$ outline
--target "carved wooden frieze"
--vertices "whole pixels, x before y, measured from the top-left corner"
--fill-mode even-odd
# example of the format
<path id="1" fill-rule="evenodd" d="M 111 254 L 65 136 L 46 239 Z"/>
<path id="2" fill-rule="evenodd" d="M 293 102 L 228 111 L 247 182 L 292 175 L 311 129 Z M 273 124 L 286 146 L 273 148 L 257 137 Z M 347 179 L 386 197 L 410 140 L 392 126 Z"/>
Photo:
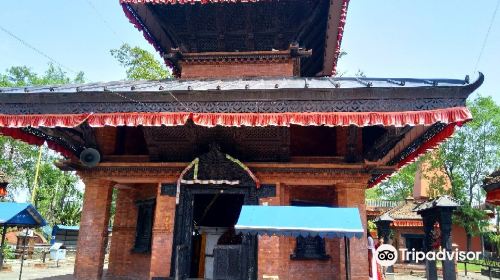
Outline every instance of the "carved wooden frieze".
<path id="1" fill-rule="evenodd" d="M 245 161 L 286 161 L 289 157 L 289 130 L 285 127 L 257 127 L 253 128 L 247 127 L 234 128 L 230 127 L 220 127 L 208 128 L 187 124 L 189 125 L 174 127 L 146 127 L 143 129 L 145 138 L 152 161 L 191 161 L 198 155 L 202 154 L 207 151 L 209 143 L 217 143 L 223 151 Z"/>

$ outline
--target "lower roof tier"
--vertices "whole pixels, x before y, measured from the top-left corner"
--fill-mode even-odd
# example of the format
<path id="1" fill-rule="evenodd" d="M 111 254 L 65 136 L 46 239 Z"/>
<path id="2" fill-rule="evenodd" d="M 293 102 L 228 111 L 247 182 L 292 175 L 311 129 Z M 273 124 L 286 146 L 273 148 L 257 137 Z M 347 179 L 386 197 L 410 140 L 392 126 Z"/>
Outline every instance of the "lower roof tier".
<path id="1" fill-rule="evenodd" d="M 133 155 L 146 156 L 152 161 L 188 161 L 202 152 L 198 147 L 203 147 L 214 141 L 219 143 L 225 151 L 244 161 L 271 161 L 286 162 L 295 157 L 337 157 L 346 162 L 371 162 L 379 166 L 401 167 L 435 146 L 452 134 L 456 126 L 468 121 L 472 117 L 465 105 L 467 96 L 480 86 L 484 78 L 482 74 L 473 84 L 463 80 L 377 79 L 365 78 L 293 78 L 271 79 L 137 81 L 23 88 L 0 88 L 0 133 L 40 146 L 46 141 L 51 148 L 70 158 L 78 158 L 85 148 L 94 147 L 105 157 Z M 374 185 L 389 175 L 376 173 L 369 184 Z M 113 139 L 111 143 L 102 143 L 103 139 Z"/>

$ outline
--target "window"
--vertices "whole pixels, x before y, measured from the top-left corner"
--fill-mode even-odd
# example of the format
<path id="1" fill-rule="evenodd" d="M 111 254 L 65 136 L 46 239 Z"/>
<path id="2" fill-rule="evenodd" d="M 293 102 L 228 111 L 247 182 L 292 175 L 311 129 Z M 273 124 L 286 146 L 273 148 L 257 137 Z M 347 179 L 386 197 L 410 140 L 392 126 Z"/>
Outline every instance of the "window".
<path id="1" fill-rule="evenodd" d="M 296 246 L 294 252 L 290 257 L 293 260 L 327 260 L 331 257 L 326 254 L 325 244 L 325 240 L 319 236 L 312 236 L 304 237 L 300 236 L 296 238 Z M 309 206 L 330 206 L 320 203 L 300 201 L 292 201 L 291 206 L 303 206 L 305 207 Z"/>
<path id="2" fill-rule="evenodd" d="M 140 253 L 148 253 L 151 251 L 152 231 L 154 213 L 155 199 L 151 199 L 149 200 L 137 201 L 136 204 L 138 212 L 137 218 L 135 242 L 133 252 Z"/>

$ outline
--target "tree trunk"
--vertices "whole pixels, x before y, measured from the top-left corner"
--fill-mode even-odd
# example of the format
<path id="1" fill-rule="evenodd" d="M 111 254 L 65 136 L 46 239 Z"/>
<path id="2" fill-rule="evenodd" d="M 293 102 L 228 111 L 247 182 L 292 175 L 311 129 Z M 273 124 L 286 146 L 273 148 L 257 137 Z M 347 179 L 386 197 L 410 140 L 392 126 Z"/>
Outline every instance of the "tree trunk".
<path id="1" fill-rule="evenodd" d="M 467 241 L 467 251 L 471 251 L 472 242 L 472 238 L 471 234 L 467 233 L 466 235 Z"/>

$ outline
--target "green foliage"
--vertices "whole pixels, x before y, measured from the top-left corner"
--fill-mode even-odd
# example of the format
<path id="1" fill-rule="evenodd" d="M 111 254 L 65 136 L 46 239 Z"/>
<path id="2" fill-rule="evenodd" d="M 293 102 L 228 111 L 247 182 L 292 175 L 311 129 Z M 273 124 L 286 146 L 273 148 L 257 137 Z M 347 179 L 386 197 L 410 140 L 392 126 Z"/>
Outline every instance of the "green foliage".
<path id="1" fill-rule="evenodd" d="M 371 231 L 377 230 L 377 226 L 376 225 L 373 221 L 369 220 L 367 222 L 368 226 L 368 230 Z"/>
<path id="2" fill-rule="evenodd" d="M 417 168 L 417 163 L 413 163 L 408 165 L 400 170 L 388 180 L 380 184 L 378 193 L 380 198 L 391 200 L 403 200 L 408 197 L 412 195 L 414 185 L 414 181 Z"/>
<path id="3" fill-rule="evenodd" d="M 365 198 L 368 199 L 380 199 L 383 194 L 380 188 L 378 187 L 372 187 L 374 188 L 367 189 L 365 192 Z"/>
<path id="4" fill-rule="evenodd" d="M 120 48 L 111 50 L 111 55 L 117 59 L 122 66 L 126 68 L 127 78 L 131 80 L 158 80 L 167 78 L 171 76 L 170 71 L 166 68 L 162 62 L 156 60 L 153 54 L 145 50 L 138 47 L 132 47 L 127 44 L 123 44 Z"/>
<path id="5" fill-rule="evenodd" d="M 500 234 L 496 233 L 489 233 L 488 232 L 487 237 L 491 243 L 495 246 L 497 254 L 500 252 Z"/>
<path id="6" fill-rule="evenodd" d="M 61 159 L 59 155 L 51 151 L 46 146 L 42 147 L 42 158 L 36 194 L 33 196 L 34 179 L 39 150 L 40 148 L 15 140 L 9 137 L 0 136 L 0 170 L 6 173 L 12 180 L 8 187 L 8 200 L 13 200 L 20 197 L 25 197 L 33 201 L 35 206 L 50 224 L 62 224 L 73 225 L 79 222 L 82 203 L 82 193 L 77 176 L 71 172 L 63 172 L 54 166 L 54 161 Z M 42 75 L 35 74 L 30 68 L 23 66 L 10 67 L 5 74 L 0 74 L 0 86 L 23 86 L 53 84 L 63 84 L 73 82 L 83 82 L 83 73 L 79 73 L 75 78 L 71 79 L 59 68 L 49 64 L 47 71 Z"/>
<path id="7" fill-rule="evenodd" d="M 2 247 L 4 259 L 14 259 L 15 257 L 15 250 L 7 244 L 7 241 L 5 240 L 3 245 Z M 1 263 L 0 265 L 1 267 Z"/>
<path id="8" fill-rule="evenodd" d="M 39 75 L 33 72 L 29 67 L 25 66 L 14 66 L 7 69 L 5 74 L 0 74 L 0 87 L 17 87 L 22 86 L 53 85 L 73 83 L 84 83 L 84 73 L 80 72 L 72 79 L 68 77 L 64 71 L 60 68 L 55 66 L 51 63 L 49 63 L 48 68 L 43 75 Z"/>
<path id="9" fill-rule="evenodd" d="M 491 97 L 483 97 L 479 96 L 468 104 L 474 119 L 458 131 L 453 138 L 443 144 L 439 151 L 438 161 L 444 168 L 452 184 L 452 194 L 464 203 L 470 206 L 473 204 L 474 200 L 479 201 L 483 196 L 481 185 L 484 178 L 500 165 L 500 106 L 496 104 Z"/>
<path id="10" fill-rule="evenodd" d="M 454 136 L 442 144 L 436 152 L 420 158 L 418 162 L 410 165 L 401 170 L 386 182 L 380 185 L 380 197 L 391 199 L 402 199 L 411 194 L 413 186 L 417 164 L 425 163 L 426 169 L 423 175 L 429 180 L 430 190 L 429 195 L 432 197 L 443 194 L 450 194 L 461 202 L 461 206 L 455 213 L 453 222 L 465 228 L 468 235 L 468 240 L 470 245 L 470 237 L 479 234 L 488 224 L 488 219 L 484 210 L 475 207 L 483 201 L 484 193 L 481 187 L 483 179 L 494 170 L 500 168 L 500 106 L 494 102 L 492 98 L 479 96 L 468 104 L 474 119 L 456 132 Z M 451 182 L 451 189 L 447 192 L 444 187 Z"/>

